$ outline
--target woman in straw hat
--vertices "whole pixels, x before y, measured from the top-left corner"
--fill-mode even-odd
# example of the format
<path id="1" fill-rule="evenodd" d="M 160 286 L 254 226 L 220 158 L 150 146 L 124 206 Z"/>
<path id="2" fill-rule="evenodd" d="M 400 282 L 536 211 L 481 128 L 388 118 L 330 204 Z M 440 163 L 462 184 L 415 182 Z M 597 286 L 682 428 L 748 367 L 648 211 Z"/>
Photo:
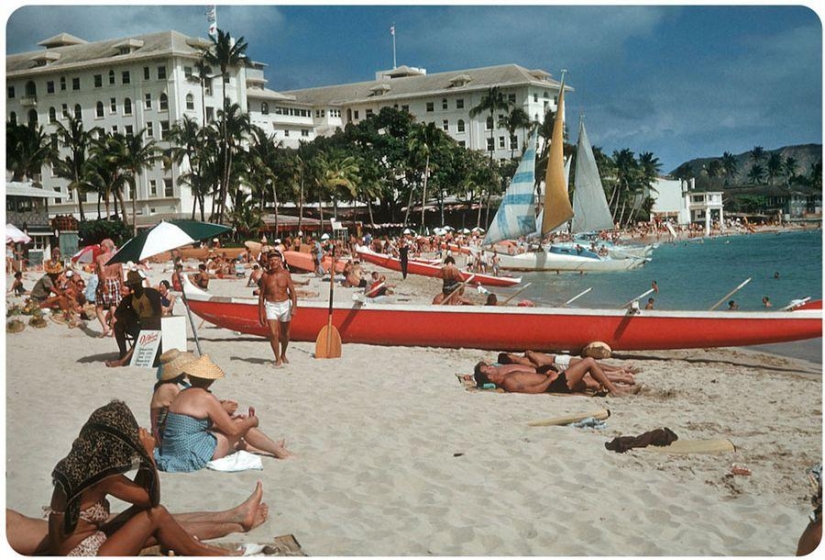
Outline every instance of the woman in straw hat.
<path id="1" fill-rule="evenodd" d="M 94 412 L 75 441 L 69 454 L 54 469 L 55 488 L 48 520 L 26 516 L 6 508 L 6 535 L 11 548 L 23 555 L 64 554 L 106 555 L 125 554 L 137 555 L 141 548 L 157 543 L 180 554 L 229 554 L 226 550 L 202 546 L 196 541 L 218 538 L 237 532 L 246 532 L 262 524 L 267 519 L 268 507 L 262 500 L 262 484 L 258 482 L 252 494 L 238 506 L 220 512 L 198 512 L 169 515 L 163 506 L 154 505 L 159 488 L 152 458 L 153 441 L 146 431 L 138 428 L 130 410 L 122 402 L 114 401 Z M 110 515 L 107 493 L 136 505 L 120 515 Z M 131 481 L 124 475 L 138 465 L 138 475 Z"/>
<path id="2" fill-rule="evenodd" d="M 197 360 L 197 356 L 190 352 L 182 352 L 177 349 L 171 349 L 160 355 L 160 365 L 157 371 L 158 382 L 154 386 L 153 394 L 150 404 L 150 417 L 152 424 L 152 434 L 156 441 L 159 448 L 162 443 L 163 435 L 168 408 L 183 388 L 189 387 L 183 367 L 187 363 Z M 231 400 L 219 400 L 223 408 L 231 417 L 237 411 L 238 405 L 237 401 Z"/>
<path id="3" fill-rule="evenodd" d="M 166 417 L 162 443 L 155 456 L 159 469 L 170 472 L 189 472 L 201 469 L 211 460 L 221 458 L 237 450 L 246 450 L 251 452 L 268 454 L 281 459 L 291 456 L 284 446 L 284 440 L 274 441 L 258 429 L 259 419 L 251 406 L 248 415 L 230 416 L 221 403 L 208 389 L 214 381 L 224 377 L 224 372 L 205 354 L 196 360 L 185 363 L 180 367 L 192 386 L 181 391 L 171 404 Z"/>

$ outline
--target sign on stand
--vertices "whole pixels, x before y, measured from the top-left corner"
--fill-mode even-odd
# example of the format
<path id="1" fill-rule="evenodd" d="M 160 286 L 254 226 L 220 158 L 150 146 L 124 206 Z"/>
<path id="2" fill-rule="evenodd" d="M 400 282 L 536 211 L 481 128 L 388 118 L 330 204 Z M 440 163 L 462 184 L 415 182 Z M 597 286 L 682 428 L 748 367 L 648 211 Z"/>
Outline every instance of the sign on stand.
<path id="1" fill-rule="evenodd" d="M 156 355 L 161 342 L 161 330 L 141 330 L 135 343 L 134 350 L 130 363 L 131 366 L 149 368 L 153 368 Z"/>

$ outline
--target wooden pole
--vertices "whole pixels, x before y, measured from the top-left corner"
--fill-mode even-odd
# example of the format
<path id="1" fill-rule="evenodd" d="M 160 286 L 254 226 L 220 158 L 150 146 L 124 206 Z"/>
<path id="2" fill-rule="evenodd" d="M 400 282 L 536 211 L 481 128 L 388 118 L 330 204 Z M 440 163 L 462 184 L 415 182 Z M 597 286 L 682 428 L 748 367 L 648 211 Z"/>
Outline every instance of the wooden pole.
<path id="1" fill-rule="evenodd" d="M 591 287 L 585 290 L 572 298 L 568 300 L 561 305 L 563 307 L 568 305 L 574 301 L 590 292 L 593 288 Z"/>
<path id="2" fill-rule="evenodd" d="M 751 278 L 748 278 L 733 290 L 728 293 L 715 304 L 709 308 L 709 311 L 712 311 L 719 307 L 723 303 L 730 297 L 736 293 L 748 284 L 751 280 Z"/>

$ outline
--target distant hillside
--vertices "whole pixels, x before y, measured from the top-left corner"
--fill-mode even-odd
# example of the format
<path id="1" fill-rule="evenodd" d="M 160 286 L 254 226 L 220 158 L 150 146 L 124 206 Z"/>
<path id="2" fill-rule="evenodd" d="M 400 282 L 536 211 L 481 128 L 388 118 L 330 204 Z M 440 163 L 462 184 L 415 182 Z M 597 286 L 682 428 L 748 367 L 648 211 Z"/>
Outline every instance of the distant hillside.
<path id="1" fill-rule="evenodd" d="M 813 164 L 821 162 L 822 158 L 822 144 L 807 144 L 803 145 L 789 146 L 773 150 L 764 150 L 766 158 L 777 152 L 783 161 L 789 157 L 795 158 L 797 164 L 797 175 L 809 175 Z M 752 163 L 749 151 L 735 155 L 737 166 L 737 174 L 732 183 L 743 183 L 748 182 L 747 175 L 751 168 Z M 710 158 L 699 158 L 688 161 L 683 164 L 690 166 L 695 177 L 701 177 L 703 169 L 714 160 L 723 158 L 721 153 L 719 156 Z M 672 177 L 676 169 L 669 172 Z"/>

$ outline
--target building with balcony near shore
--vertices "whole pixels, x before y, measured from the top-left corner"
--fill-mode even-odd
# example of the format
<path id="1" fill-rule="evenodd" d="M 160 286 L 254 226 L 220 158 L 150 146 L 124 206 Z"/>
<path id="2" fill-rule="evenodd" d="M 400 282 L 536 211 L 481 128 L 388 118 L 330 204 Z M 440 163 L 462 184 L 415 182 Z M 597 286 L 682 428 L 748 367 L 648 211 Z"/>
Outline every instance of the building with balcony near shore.
<path id="1" fill-rule="evenodd" d="M 162 150 L 170 147 L 169 134 L 172 126 L 188 117 L 200 125 L 214 121 L 224 95 L 281 146 L 294 148 L 319 136 L 328 136 L 350 123 L 359 123 L 387 106 L 412 113 L 418 122 L 436 124 L 467 149 L 480 150 L 502 160 L 518 154 L 526 134 L 523 129 L 512 135 L 498 124 L 506 111 L 469 115 L 491 88 L 496 87 L 514 107 L 522 108 L 532 120 L 541 122 L 549 109 L 555 110 L 561 85 L 549 73 L 512 64 L 429 74 L 424 69 L 404 66 L 377 73 L 371 81 L 279 92 L 266 88 L 265 64 L 252 61 L 246 66 L 230 67 L 222 85 L 219 69 L 206 67 L 205 74 L 196 69 L 211 41 L 171 30 L 90 43 L 65 32 L 39 42 L 43 50 L 6 55 L 6 121 L 41 124 L 49 134 L 56 135 L 59 123 L 66 125 L 70 116 L 82 121 L 85 130 L 95 129 L 132 135 L 143 132 L 144 143 L 153 139 Z M 166 168 L 159 162 L 138 176 L 135 191 L 128 187 L 123 195 L 130 211 L 134 200 L 138 226 L 148 226 L 162 219 L 191 216 L 194 199 L 190 186 L 183 179 L 186 163 Z M 47 165 L 38 180 L 47 192 L 54 192 L 49 209 L 52 214 L 73 214 L 79 218 L 79 201 L 87 214 L 97 203 L 97 193 L 78 194 Z"/>

